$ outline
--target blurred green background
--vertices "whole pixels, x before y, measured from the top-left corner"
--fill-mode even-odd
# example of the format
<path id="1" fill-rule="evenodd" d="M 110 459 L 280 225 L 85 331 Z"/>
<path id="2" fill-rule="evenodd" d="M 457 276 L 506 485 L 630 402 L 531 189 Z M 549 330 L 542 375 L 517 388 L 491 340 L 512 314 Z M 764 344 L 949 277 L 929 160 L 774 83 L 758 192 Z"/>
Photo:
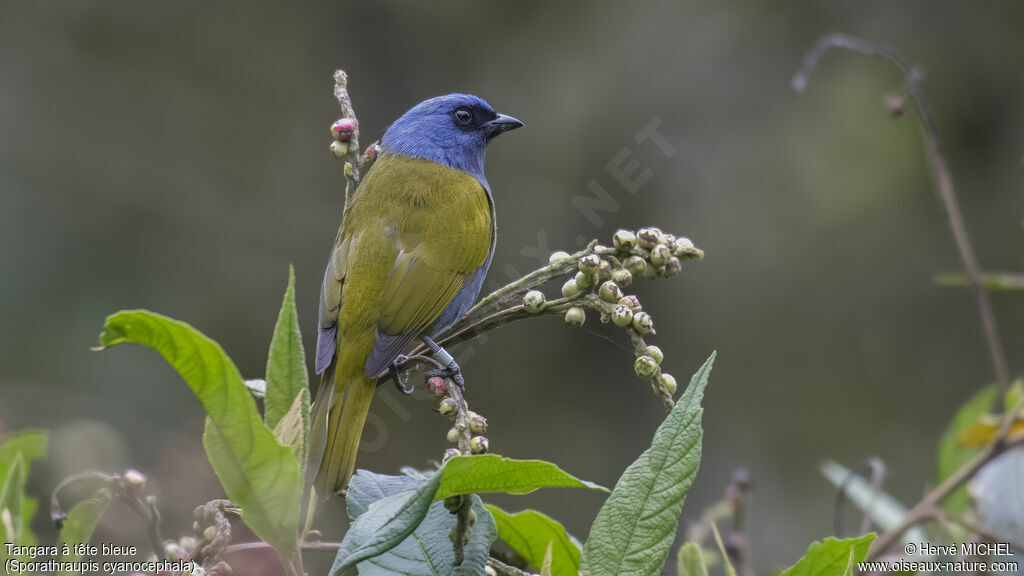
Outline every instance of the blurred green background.
<path id="1" fill-rule="evenodd" d="M 260 377 L 290 262 L 294 264 L 306 350 L 313 349 L 319 279 L 343 208 L 341 166 L 328 154 L 328 125 L 339 115 L 330 77 L 336 67 L 347 69 L 365 145 L 411 104 L 451 90 L 477 93 L 528 126 L 493 143 L 487 163 L 501 230 L 491 282 L 539 265 L 532 248 L 573 249 L 577 235 L 608 241 L 615 228 L 652 224 L 692 238 L 708 255 L 672 280 L 640 283 L 639 293 L 656 320 L 666 369 L 685 381 L 713 349 L 720 353 L 706 398 L 704 460 L 681 525 L 719 498 L 735 466 L 749 467 L 755 486 L 750 520 L 754 563 L 760 572 L 791 564 L 812 540 L 831 534 L 833 491 L 817 470 L 824 457 L 853 466 L 876 454 L 890 466 L 886 487 L 906 504 L 917 500 L 933 474 L 935 442 L 956 407 L 993 377 L 972 297 L 966 290 L 935 287 L 932 275 L 960 268 L 944 215 L 931 187 L 918 126 L 912 114 L 893 121 L 883 106 L 884 95 L 901 87 L 900 75 L 883 61 L 830 52 L 804 96 L 795 96 L 788 83 L 804 51 L 822 34 L 839 30 L 892 44 L 921 66 L 979 258 L 986 269 L 1020 269 L 1024 255 L 1024 73 L 1023 4 L 947 2 L 574 2 L 326 3 L 155 1 L 2 2 L 0 15 L 0 429 L 53 429 L 52 458 L 34 472 L 31 491 L 44 500 L 58 479 L 77 470 L 138 468 L 149 475 L 162 504 L 168 537 L 189 529 L 192 507 L 222 494 L 200 448 L 203 414 L 191 393 L 154 353 L 139 348 L 90 353 L 107 313 L 142 306 L 191 323 L 221 343 L 248 377 Z M 665 412 L 615 341 L 615 332 L 592 318 L 583 332 L 554 319 L 521 323 L 492 334 L 464 363 L 471 405 L 491 420 L 491 449 L 507 456 L 549 458 L 573 473 L 609 486 L 646 445 Z M 387 434 L 383 449 L 364 452 L 358 465 L 386 473 L 442 455 L 446 426 L 425 400 L 376 401 L 372 433 Z M 551 490 L 499 502 L 512 510 L 533 505 L 564 521 L 581 539 L 602 501 L 601 495 Z M 1013 371 L 1022 368 L 1024 298 L 997 293 L 993 300 Z M 634 196 L 626 193 L 604 167 L 624 146 L 653 176 Z M 597 227 L 571 204 L 594 179 L 622 206 Z M 142 530 L 128 517 L 105 523 L 98 539 L 144 542 Z M 633 135 L 654 118 L 677 153 L 670 158 Z M 45 510 L 36 523 L 46 538 Z"/>

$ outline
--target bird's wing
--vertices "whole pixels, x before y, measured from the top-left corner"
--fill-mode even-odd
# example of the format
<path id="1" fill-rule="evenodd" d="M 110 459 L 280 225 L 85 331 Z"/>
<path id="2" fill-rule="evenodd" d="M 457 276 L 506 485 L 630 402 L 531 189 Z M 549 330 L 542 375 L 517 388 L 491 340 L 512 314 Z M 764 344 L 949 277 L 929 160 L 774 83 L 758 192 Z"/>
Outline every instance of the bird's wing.
<path id="1" fill-rule="evenodd" d="M 337 331 L 338 315 L 342 301 L 342 292 L 346 273 L 348 268 L 347 262 L 351 245 L 351 236 L 346 236 L 344 232 L 340 232 L 333 248 L 325 270 L 320 297 L 317 347 L 315 361 L 315 368 L 317 375 L 325 371 L 332 360 L 337 346 L 336 335 Z"/>

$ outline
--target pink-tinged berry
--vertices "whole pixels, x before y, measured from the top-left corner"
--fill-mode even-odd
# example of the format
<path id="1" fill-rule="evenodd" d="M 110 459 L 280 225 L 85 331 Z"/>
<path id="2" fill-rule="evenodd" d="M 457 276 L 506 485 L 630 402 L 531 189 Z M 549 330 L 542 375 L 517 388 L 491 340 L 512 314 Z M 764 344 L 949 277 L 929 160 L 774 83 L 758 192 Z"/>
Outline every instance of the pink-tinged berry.
<path id="1" fill-rule="evenodd" d="M 338 141 L 347 143 L 351 141 L 356 129 L 356 124 L 354 120 L 346 118 L 338 120 L 332 124 L 330 131 L 333 138 Z"/>
<path id="2" fill-rule="evenodd" d="M 439 397 L 446 396 L 448 392 L 446 380 L 439 376 L 433 376 L 427 380 L 427 389 L 430 394 Z"/>
<path id="3" fill-rule="evenodd" d="M 626 306 L 632 311 L 634 315 L 642 311 L 642 306 L 638 298 L 634 295 L 626 295 L 619 300 L 619 304 Z"/>

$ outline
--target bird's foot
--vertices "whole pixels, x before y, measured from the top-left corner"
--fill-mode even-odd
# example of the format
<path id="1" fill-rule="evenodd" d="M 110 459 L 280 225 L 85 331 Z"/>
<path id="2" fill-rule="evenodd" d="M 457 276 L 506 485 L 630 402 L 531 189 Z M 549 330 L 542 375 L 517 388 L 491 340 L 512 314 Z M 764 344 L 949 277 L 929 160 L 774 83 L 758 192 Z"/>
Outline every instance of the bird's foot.
<path id="1" fill-rule="evenodd" d="M 415 387 L 411 384 L 407 386 L 408 378 L 403 377 L 400 367 L 401 364 L 408 360 L 408 357 L 400 354 L 390 366 L 388 372 L 390 377 L 393 381 L 398 391 L 405 395 L 409 395 L 413 394 Z"/>
<path id="2" fill-rule="evenodd" d="M 428 379 L 436 376 L 444 378 L 449 378 L 455 382 L 463 391 L 465 387 L 464 379 L 461 373 L 461 369 L 454 359 L 444 368 L 430 371 L 425 374 Z"/>

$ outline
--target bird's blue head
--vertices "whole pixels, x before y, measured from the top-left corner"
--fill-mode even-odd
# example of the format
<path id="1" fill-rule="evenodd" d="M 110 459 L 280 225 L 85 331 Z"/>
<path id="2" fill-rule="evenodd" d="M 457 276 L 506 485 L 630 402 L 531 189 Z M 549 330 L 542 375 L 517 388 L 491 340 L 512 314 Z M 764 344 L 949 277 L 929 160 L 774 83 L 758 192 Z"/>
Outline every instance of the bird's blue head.
<path id="1" fill-rule="evenodd" d="M 483 169 L 487 144 L 498 134 L 523 126 L 522 122 L 513 117 L 497 113 L 486 101 L 476 96 L 465 94 L 451 94 L 426 100 L 413 107 L 392 124 L 386 131 L 381 141 L 382 151 L 430 160 L 449 167 L 469 173 L 486 185 Z"/>

